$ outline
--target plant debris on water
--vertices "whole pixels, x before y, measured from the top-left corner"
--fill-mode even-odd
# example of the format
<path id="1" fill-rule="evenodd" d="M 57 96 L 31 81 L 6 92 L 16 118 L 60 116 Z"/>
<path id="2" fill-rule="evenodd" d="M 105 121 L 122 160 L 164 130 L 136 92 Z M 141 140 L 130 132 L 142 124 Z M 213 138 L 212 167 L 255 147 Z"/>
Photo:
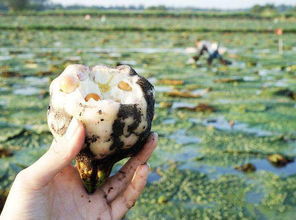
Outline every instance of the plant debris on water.
<path id="1" fill-rule="evenodd" d="M 272 154 L 267 157 L 268 161 L 274 165 L 274 166 L 281 167 L 285 166 L 289 163 L 293 162 L 293 159 L 289 158 L 286 156 L 279 154 Z"/>
<path id="2" fill-rule="evenodd" d="M 244 164 L 240 166 L 235 166 L 234 168 L 240 171 L 248 173 L 253 172 L 257 171 L 256 170 L 256 168 L 253 164 L 249 163 L 246 163 L 248 164 Z"/>
<path id="3" fill-rule="evenodd" d="M 83 63 L 89 66 L 99 63 L 114 66 L 120 63 L 132 64 L 135 69 L 156 86 L 156 109 L 152 129 L 159 133 L 159 145 L 149 162 L 154 173 L 135 207 L 126 215 L 127 219 L 271 219 L 275 216 L 279 219 L 294 219 L 296 211 L 296 185 L 295 164 L 296 150 L 295 55 L 295 19 L 280 19 L 277 24 L 271 19 L 222 18 L 160 17 L 108 17 L 103 24 L 98 16 L 86 21 L 82 15 L 55 16 L 51 15 L 19 16 L 1 15 L 0 20 L 0 107 L 0 170 L 1 204 L 3 204 L 12 182 L 19 171 L 36 161 L 50 146 L 52 138 L 47 126 L 46 115 L 49 99 L 48 88 L 51 81 L 70 63 Z M 212 66 L 208 66 L 206 57 L 202 57 L 195 65 L 188 65 L 186 61 L 192 57 L 186 53 L 186 48 L 193 47 L 196 38 L 204 40 L 217 41 L 229 50 L 222 56 L 232 61 L 233 65 L 223 66 L 214 60 Z M 274 28 L 281 28 L 289 30 L 282 35 L 284 50 L 282 55 L 278 53 L 278 36 L 273 33 Z"/>
<path id="4" fill-rule="evenodd" d="M 165 79 L 161 79 L 163 80 L 158 80 L 159 85 L 160 84 L 169 85 L 183 85 L 184 83 L 184 81 L 183 80 L 179 80 Z"/>
<path id="5" fill-rule="evenodd" d="M 182 108 L 182 106 L 176 109 L 185 110 L 186 110 L 198 112 L 213 112 L 217 110 L 214 107 L 204 103 L 201 103 L 197 105 L 192 107 L 188 106 L 183 106 Z"/>
<path id="6" fill-rule="evenodd" d="M 189 98 L 198 98 L 202 96 L 198 94 L 196 94 L 188 91 L 184 91 L 174 90 L 172 91 L 166 93 L 166 94 L 171 97 Z"/>

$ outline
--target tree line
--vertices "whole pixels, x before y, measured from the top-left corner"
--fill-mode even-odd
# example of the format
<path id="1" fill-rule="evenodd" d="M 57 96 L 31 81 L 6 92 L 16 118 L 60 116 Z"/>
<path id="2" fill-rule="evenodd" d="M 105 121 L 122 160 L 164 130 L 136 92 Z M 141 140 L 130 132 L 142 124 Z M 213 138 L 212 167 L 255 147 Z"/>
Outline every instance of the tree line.
<path id="1" fill-rule="evenodd" d="M 89 9 L 93 9 L 108 10 L 112 9 L 119 10 L 123 10 L 156 11 L 163 11 L 163 12 L 171 10 L 177 10 L 176 8 L 171 7 L 167 7 L 163 5 L 145 7 L 144 5 L 119 6 L 112 6 L 108 7 L 100 6 L 90 6 L 76 5 L 64 6 L 60 4 L 55 4 L 47 0 L 0 0 L 0 10 L 8 11 L 36 10 L 34 11 L 51 10 L 70 10 Z M 291 13 L 296 14 L 296 5 L 292 6 L 293 5 L 282 5 L 276 6 L 272 4 L 267 4 L 265 5 L 256 5 L 249 9 L 241 10 L 242 11 L 257 15 L 261 15 L 266 16 L 279 14 L 284 13 Z M 195 11 L 218 11 L 211 9 L 207 10 L 198 8 L 190 7 L 186 7 L 178 10 Z"/>
<path id="2" fill-rule="evenodd" d="M 48 0 L 0 0 L 0 9 L 5 10 L 15 11 L 28 10 L 42 10 L 47 8 L 50 4 Z"/>

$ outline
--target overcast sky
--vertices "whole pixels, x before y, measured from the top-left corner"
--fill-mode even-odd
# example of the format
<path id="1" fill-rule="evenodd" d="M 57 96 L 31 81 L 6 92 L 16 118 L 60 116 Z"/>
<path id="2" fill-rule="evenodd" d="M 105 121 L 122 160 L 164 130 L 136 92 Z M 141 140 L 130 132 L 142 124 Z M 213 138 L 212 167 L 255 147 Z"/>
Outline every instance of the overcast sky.
<path id="1" fill-rule="evenodd" d="M 82 0 L 84 1 L 78 0 L 51 0 L 52 2 L 61 4 L 66 5 L 76 4 L 85 5 L 92 6 L 90 5 L 113 6 L 118 5 L 122 6 L 123 5 L 127 6 L 132 5 L 137 5 L 141 4 L 146 6 L 157 5 L 164 5 L 168 6 L 181 7 L 192 6 L 200 8 L 211 8 L 228 9 L 232 9 L 247 8 L 252 6 L 256 4 L 264 4 L 268 3 L 279 4 L 285 4 L 296 5 L 296 0 L 123 0 Z"/>

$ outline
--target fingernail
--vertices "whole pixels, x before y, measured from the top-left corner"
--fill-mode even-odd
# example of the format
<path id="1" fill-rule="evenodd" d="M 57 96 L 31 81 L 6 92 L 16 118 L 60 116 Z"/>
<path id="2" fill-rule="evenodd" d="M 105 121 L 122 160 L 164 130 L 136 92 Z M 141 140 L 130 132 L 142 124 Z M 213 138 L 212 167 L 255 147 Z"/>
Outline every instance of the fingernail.
<path id="1" fill-rule="evenodd" d="M 148 142 L 157 140 L 158 136 L 159 135 L 155 132 L 151 132 L 151 133 L 149 137 L 149 141 Z"/>
<path id="2" fill-rule="evenodd" d="M 70 123 L 66 133 L 66 138 L 71 138 L 76 134 L 77 130 L 79 127 L 79 121 L 75 118 L 73 116 L 73 118 Z"/>
<path id="3" fill-rule="evenodd" d="M 143 175 L 150 172 L 150 167 L 146 164 L 142 164 L 144 165 L 139 166 L 138 171 L 140 175 Z"/>
<path id="4" fill-rule="evenodd" d="M 154 132 L 153 133 L 154 139 L 157 140 L 158 138 L 158 133 Z"/>

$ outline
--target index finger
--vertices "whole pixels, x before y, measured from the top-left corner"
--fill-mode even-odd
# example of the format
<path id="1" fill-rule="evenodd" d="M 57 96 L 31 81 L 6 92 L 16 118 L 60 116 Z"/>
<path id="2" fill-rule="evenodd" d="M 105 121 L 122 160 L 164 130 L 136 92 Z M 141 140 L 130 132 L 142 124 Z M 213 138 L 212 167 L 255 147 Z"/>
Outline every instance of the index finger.
<path id="1" fill-rule="evenodd" d="M 146 143 L 138 154 L 133 157 L 131 157 L 128 161 L 118 172 L 118 173 L 108 179 L 106 183 L 102 186 L 101 190 L 106 193 L 106 198 L 107 202 L 109 202 L 113 200 L 117 195 L 125 189 L 130 182 L 137 168 L 141 165 L 146 163 L 155 149 L 157 145 L 158 136 L 157 133 L 152 133 L 149 137 Z"/>

